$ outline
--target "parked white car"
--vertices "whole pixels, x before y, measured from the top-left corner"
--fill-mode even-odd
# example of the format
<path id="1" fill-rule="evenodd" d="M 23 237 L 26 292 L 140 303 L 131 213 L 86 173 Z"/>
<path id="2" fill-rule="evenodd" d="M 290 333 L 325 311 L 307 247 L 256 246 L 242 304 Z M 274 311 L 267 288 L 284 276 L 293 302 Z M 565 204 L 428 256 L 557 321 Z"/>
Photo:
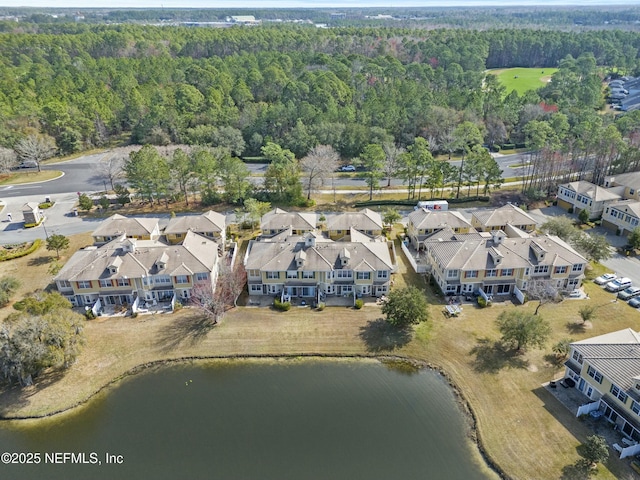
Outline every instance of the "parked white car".
<path id="1" fill-rule="evenodd" d="M 617 278 L 617 275 L 612 273 L 606 273 L 594 279 L 594 283 L 598 285 L 604 285 L 610 282 L 611 282 Z"/>
<path id="2" fill-rule="evenodd" d="M 605 289 L 611 292 L 619 292 L 628 288 L 632 286 L 632 281 L 628 278 L 624 277 L 622 278 L 618 278 L 611 282 L 607 283 Z"/>
<path id="3" fill-rule="evenodd" d="M 346 165 L 344 166 L 343 166 L 339 169 L 343 172 L 355 172 L 356 170 L 355 166 L 353 165 Z"/>

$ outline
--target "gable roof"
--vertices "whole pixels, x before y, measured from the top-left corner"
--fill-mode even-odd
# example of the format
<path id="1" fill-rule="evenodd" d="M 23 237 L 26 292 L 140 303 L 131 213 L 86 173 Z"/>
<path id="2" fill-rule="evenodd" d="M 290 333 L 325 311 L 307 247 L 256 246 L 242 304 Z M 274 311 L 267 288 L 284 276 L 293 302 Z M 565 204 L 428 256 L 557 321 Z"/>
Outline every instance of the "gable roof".
<path id="1" fill-rule="evenodd" d="M 608 206 L 614 208 L 622 212 L 629 213 L 633 214 L 635 217 L 640 218 L 640 202 L 636 200 L 621 200 L 623 201 L 613 203 Z"/>
<path id="2" fill-rule="evenodd" d="M 622 174 L 618 174 L 606 177 L 605 180 L 618 186 L 622 186 L 631 188 L 636 189 L 640 189 L 640 170 L 635 172 L 630 172 Z"/>
<path id="3" fill-rule="evenodd" d="M 71 281 L 86 280 L 95 280 L 113 278 L 139 278 L 160 273 L 169 274 L 187 274 L 207 272 L 213 272 L 218 261 L 218 246 L 216 242 L 193 232 L 188 232 L 183 243 L 179 245 L 168 245 L 162 242 L 153 240 L 136 241 L 133 251 L 123 248 L 128 240 L 117 239 L 97 248 L 90 248 L 76 252 L 54 279 Z M 107 267 L 113 264 L 118 258 L 120 264 L 117 272 L 112 274 Z M 160 258 L 167 267 L 158 271 L 157 264 Z"/>
<path id="4" fill-rule="evenodd" d="M 276 208 L 262 216 L 261 223 L 261 230 L 282 230 L 288 227 L 292 227 L 293 230 L 311 230 L 316 228 L 317 219 L 317 215 L 314 213 L 292 212 L 288 212 L 279 208 Z"/>
<path id="5" fill-rule="evenodd" d="M 613 201 L 621 199 L 621 194 L 615 189 L 608 189 L 594 184 L 590 182 L 581 180 L 560 185 L 579 194 L 586 196 L 592 200 L 597 202 L 604 201 Z"/>
<path id="6" fill-rule="evenodd" d="M 379 213 L 367 208 L 366 208 L 357 212 L 347 212 L 330 216 L 327 220 L 326 225 L 327 230 L 332 231 L 340 230 L 344 231 L 348 231 L 352 228 L 362 231 L 382 230 L 383 226 L 381 215 Z"/>
<path id="7" fill-rule="evenodd" d="M 640 335 L 630 328 L 572 343 L 571 346 L 582 355 L 587 362 L 611 381 L 626 392 L 631 394 L 636 400 L 640 397 L 634 387 L 640 374 Z"/>
<path id="8" fill-rule="evenodd" d="M 368 243 L 350 242 L 325 242 L 311 246 L 305 246 L 303 242 L 292 241 L 278 243 L 252 242 L 245 264 L 246 269 L 256 269 L 264 271 L 284 271 L 289 270 L 312 271 L 327 271 L 343 269 L 341 258 L 348 258 L 348 265 L 344 268 L 352 269 L 392 270 L 394 267 L 387 242 L 372 242 Z M 298 267 L 296 261 L 296 254 L 302 250 L 306 255 L 302 266 Z"/>
<path id="9" fill-rule="evenodd" d="M 158 219 L 145 217 L 125 217 L 119 214 L 115 214 L 102 222 L 92 234 L 93 237 L 115 236 L 125 234 L 128 236 L 142 236 L 151 234 L 158 226 Z"/>
<path id="10" fill-rule="evenodd" d="M 521 268 L 539 265 L 560 265 L 565 266 L 584 263 L 588 261 L 578 253 L 574 249 L 557 237 L 547 236 L 520 238 L 506 238 L 497 245 L 492 239 L 454 235 L 450 241 L 441 237 L 433 241 L 425 240 L 425 245 L 429 250 L 436 261 L 443 269 L 468 270 L 481 270 L 499 268 L 494 260 L 497 254 L 501 255 L 500 268 Z M 543 259 L 538 260 L 536 252 L 544 251 L 545 255 Z"/>
<path id="11" fill-rule="evenodd" d="M 482 226 L 489 227 L 502 226 L 507 224 L 518 225 L 535 225 L 536 221 L 531 216 L 515 205 L 509 203 L 494 210 L 478 210 L 473 212 L 473 215 Z"/>
<path id="12" fill-rule="evenodd" d="M 39 204 L 36 202 L 28 202 L 24 204 L 23 207 L 22 211 L 37 211 L 39 208 Z"/>
<path id="13" fill-rule="evenodd" d="M 471 223 L 466 220 L 459 212 L 447 210 L 431 210 L 424 208 L 420 208 L 410 213 L 408 217 L 409 222 L 414 225 L 414 227 L 421 230 L 425 229 L 439 229 L 448 226 L 452 228 L 472 228 Z"/>
<path id="14" fill-rule="evenodd" d="M 197 233 L 222 232 L 226 229 L 226 220 L 225 216 L 217 212 L 211 210 L 200 215 L 188 215 L 171 218 L 168 224 L 164 231 L 165 234 L 174 234 L 185 233 L 188 231 L 193 231 Z"/>

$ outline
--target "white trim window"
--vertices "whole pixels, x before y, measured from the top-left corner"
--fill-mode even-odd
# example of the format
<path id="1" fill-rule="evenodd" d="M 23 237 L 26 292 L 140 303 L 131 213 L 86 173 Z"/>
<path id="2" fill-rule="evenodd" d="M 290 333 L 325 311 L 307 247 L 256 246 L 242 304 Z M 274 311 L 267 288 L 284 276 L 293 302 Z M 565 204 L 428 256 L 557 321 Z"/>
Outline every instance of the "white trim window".
<path id="1" fill-rule="evenodd" d="M 359 271 L 357 272 L 356 273 L 356 279 L 359 280 L 369 280 L 371 276 L 370 273 L 372 272 L 365 271 L 367 272 Z"/>
<path id="2" fill-rule="evenodd" d="M 266 278 L 269 279 L 279 279 L 279 272 L 275 271 L 267 271 L 266 274 Z"/>
<path id="3" fill-rule="evenodd" d="M 311 271 L 303 271 L 302 274 L 302 278 L 305 279 L 311 279 L 315 278 L 315 272 Z"/>
<path id="4" fill-rule="evenodd" d="M 171 277 L 168 275 L 157 275 L 153 277 L 153 280 L 154 284 L 162 285 L 171 284 Z"/>
<path id="5" fill-rule="evenodd" d="M 583 270 L 583 264 L 574 264 L 572 268 L 572 272 L 579 272 Z"/>
<path id="6" fill-rule="evenodd" d="M 490 269 L 485 271 L 485 277 L 489 278 L 492 277 L 497 277 L 497 273 L 498 273 L 497 269 Z"/>
<path id="7" fill-rule="evenodd" d="M 71 283 L 67 280 L 57 280 L 58 288 L 64 289 L 68 289 L 71 288 Z"/>
<path id="8" fill-rule="evenodd" d="M 377 279 L 388 279 L 389 277 L 389 272 L 385 270 L 380 270 L 382 271 L 377 271 L 377 276 L 376 274 Z"/>
<path id="9" fill-rule="evenodd" d="M 108 288 L 112 287 L 112 281 L 109 279 L 100 279 L 99 282 L 100 287 L 103 288 Z"/>
<path id="10" fill-rule="evenodd" d="M 603 375 L 595 369 L 593 367 L 589 366 L 587 372 L 587 374 L 591 377 L 597 382 L 601 384 L 603 379 Z"/>
<path id="11" fill-rule="evenodd" d="M 255 294 L 261 294 L 263 290 L 262 285 L 260 284 L 251 284 L 249 287 L 250 293 Z"/>
<path id="12" fill-rule="evenodd" d="M 79 281 L 77 281 L 78 289 L 90 289 L 91 287 L 91 281 L 81 280 Z"/>
<path id="13" fill-rule="evenodd" d="M 286 278 L 289 279 L 297 279 L 298 277 L 298 272 L 296 271 L 287 271 L 286 274 Z"/>
<path id="14" fill-rule="evenodd" d="M 205 272 L 198 272 L 200 273 L 196 273 L 195 276 L 196 281 L 207 281 L 209 278 L 209 273 Z"/>
<path id="15" fill-rule="evenodd" d="M 619 387 L 614 384 L 612 384 L 610 389 L 610 393 L 617 398 L 624 404 L 626 401 L 628 397 Z"/>
<path id="16" fill-rule="evenodd" d="M 189 276 L 187 275 L 176 275 L 175 279 L 176 283 L 180 284 L 184 284 L 189 283 Z"/>
<path id="17" fill-rule="evenodd" d="M 117 285 L 120 287 L 125 287 L 130 286 L 130 280 L 125 278 L 118 278 L 117 281 Z"/>
<path id="18" fill-rule="evenodd" d="M 346 280 L 344 279 L 349 280 L 353 278 L 353 271 L 351 270 L 337 270 L 336 273 L 336 279 L 340 280 L 341 279 Z"/>

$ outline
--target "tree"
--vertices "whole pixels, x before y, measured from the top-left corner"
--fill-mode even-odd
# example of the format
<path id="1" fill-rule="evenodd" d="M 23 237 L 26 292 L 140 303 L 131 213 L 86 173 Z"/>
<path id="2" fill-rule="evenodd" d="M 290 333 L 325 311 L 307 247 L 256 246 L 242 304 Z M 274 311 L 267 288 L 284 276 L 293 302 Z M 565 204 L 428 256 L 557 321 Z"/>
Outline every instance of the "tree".
<path id="1" fill-rule="evenodd" d="M 402 219 L 402 217 L 396 209 L 389 207 L 383 211 L 382 219 L 384 224 L 388 226 L 390 230 L 393 226 L 393 225 Z"/>
<path id="2" fill-rule="evenodd" d="M 606 440 L 603 436 L 597 435 L 590 435 L 583 445 L 583 452 L 582 454 L 586 461 L 591 465 L 604 462 L 609 458 L 609 448 Z"/>
<path id="3" fill-rule="evenodd" d="M 385 160 L 383 169 L 384 173 L 387 178 L 387 187 L 390 187 L 392 178 L 398 171 L 401 155 L 406 151 L 402 148 L 397 146 L 392 142 L 386 142 L 382 145 L 385 155 Z"/>
<path id="4" fill-rule="evenodd" d="M 170 171 L 172 179 L 176 182 L 179 190 L 184 197 L 186 206 L 189 205 L 187 188 L 192 177 L 193 173 L 193 167 L 190 157 L 182 149 L 178 148 L 173 153 L 168 162 L 169 171 Z"/>
<path id="5" fill-rule="evenodd" d="M 237 306 L 237 298 L 241 293 L 246 283 L 246 271 L 240 262 L 234 269 L 225 263 L 220 269 L 215 288 L 207 281 L 201 282 L 197 282 L 192 289 L 190 300 L 191 305 L 197 308 L 201 313 L 215 324 L 221 319 L 227 309 Z"/>
<path id="6" fill-rule="evenodd" d="M 129 158 L 125 160 L 123 167 L 126 177 L 129 183 L 140 197 L 146 198 L 152 205 L 155 197 L 160 202 L 161 197 L 166 198 L 169 188 L 171 176 L 167 160 L 159 154 L 156 148 L 150 145 L 145 145 L 139 150 L 130 153 Z"/>
<path id="7" fill-rule="evenodd" d="M 627 241 L 630 246 L 635 249 L 640 249 L 640 227 L 635 227 L 629 234 L 627 238 Z"/>
<path id="8" fill-rule="evenodd" d="M 528 282 L 526 293 L 528 298 L 532 300 L 536 300 L 539 302 L 535 310 L 534 315 L 538 315 L 539 309 L 544 305 L 548 303 L 557 302 L 561 300 L 561 297 L 555 280 L 547 279 L 536 279 Z"/>
<path id="9" fill-rule="evenodd" d="M 593 318 L 594 318 L 596 310 L 596 307 L 591 305 L 583 305 L 579 310 L 579 314 L 582 320 L 583 324 L 589 321 Z"/>
<path id="10" fill-rule="evenodd" d="M 564 359 L 568 356 L 570 349 L 570 345 L 573 341 L 573 339 L 565 338 L 559 341 L 553 345 L 552 350 L 555 355 L 560 359 Z"/>
<path id="11" fill-rule="evenodd" d="M 59 254 L 60 250 L 66 250 L 69 246 L 69 240 L 66 236 L 59 234 L 53 234 L 48 237 L 46 241 L 46 250 L 51 251 L 56 250 L 56 257 L 58 260 L 60 256 Z"/>
<path id="12" fill-rule="evenodd" d="M 81 194 L 78 198 L 78 204 L 81 209 L 87 211 L 91 210 L 93 207 L 93 202 L 91 198 L 87 195 L 85 194 Z"/>
<path id="13" fill-rule="evenodd" d="M 596 262 L 599 262 L 607 259 L 611 257 L 611 246 L 604 235 L 598 234 L 591 234 L 583 233 L 575 239 L 574 244 L 575 247 L 588 258 Z"/>
<path id="14" fill-rule="evenodd" d="M 0 307 L 4 307 L 10 302 L 12 294 L 20 287 L 21 283 L 17 278 L 10 276 L 5 276 L 0 279 Z"/>
<path id="15" fill-rule="evenodd" d="M 502 342 L 513 347 L 518 351 L 530 345 L 539 347 L 543 347 L 551 333 L 551 328 L 550 323 L 539 316 L 528 312 L 515 309 L 502 312 L 498 317 L 496 321 L 497 326 L 502 336 Z"/>
<path id="16" fill-rule="evenodd" d="M 428 320 L 429 316 L 428 305 L 424 292 L 414 286 L 410 286 L 405 288 L 392 290 L 382 307 L 382 312 L 386 317 L 386 321 L 395 327 L 400 328 L 405 328 L 410 325 L 419 323 Z"/>
<path id="17" fill-rule="evenodd" d="M 588 223 L 589 219 L 589 210 L 585 208 L 585 209 L 580 210 L 579 214 L 578 215 L 578 219 L 580 220 L 581 224 L 585 224 Z"/>
<path id="18" fill-rule="evenodd" d="M 369 189 L 369 200 L 372 200 L 373 194 L 373 190 L 379 188 L 379 182 L 383 177 L 384 174 L 382 170 L 384 166 L 385 154 L 381 146 L 377 144 L 367 144 L 364 148 L 362 153 L 356 162 L 364 168 L 364 171 L 359 176 L 364 179 Z"/>
<path id="19" fill-rule="evenodd" d="M 330 145 L 319 145 L 315 147 L 301 160 L 300 165 L 304 180 L 305 188 L 307 191 L 307 198 L 309 201 L 312 190 L 316 190 L 323 186 L 329 177 L 335 172 L 338 167 L 339 155 Z"/>
<path id="20" fill-rule="evenodd" d="M 122 156 L 112 153 L 105 158 L 102 158 L 99 165 L 99 169 L 102 176 L 109 182 L 112 191 L 114 189 L 116 181 L 122 178 L 125 175 L 122 168 L 123 164 L 123 160 Z"/>
<path id="21" fill-rule="evenodd" d="M 463 176 L 465 156 L 470 147 L 471 146 L 482 143 L 482 135 L 478 127 L 473 122 L 465 121 L 456 127 L 452 133 L 452 135 L 455 140 L 455 145 L 457 149 L 462 151 L 462 158 L 456 194 L 456 198 L 459 198 L 459 194 Z"/>
<path id="22" fill-rule="evenodd" d="M 17 165 L 17 156 L 14 150 L 4 148 L 0 148 L 0 173 L 7 173 Z"/>
<path id="23" fill-rule="evenodd" d="M 47 368 L 62 369 L 69 367 L 77 356 L 84 341 L 83 335 L 82 316 L 70 310 L 71 304 L 58 293 L 29 297 L 23 301 L 21 313 L 15 313 L 10 316 L 11 321 L 5 324 L 0 331 L 0 375 L 12 384 L 15 380 L 21 385 L 30 385 L 37 376 Z"/>
<path id="24" fill-rule="evenodd" d="M 128 189 L 124 186 L 120 184 L 114 184 L 114 191 L 117 196 L 116 199 L 117 203 L 121 206 L 130 203 L 130 193 Z"/>
<path id="25" fill-rule="evenodd" d="M 299 202 L 302 196 L 302 187 L 299 180 L 299 166 L 294 154 L 290 150 L 284 149 L 279 145 L 269 142 L 261 149 L 262 153 L 270 163 L 265 173 L 264 180 L 264 189 L 273 201 L 294 204 Z"/>
<path id="26" fill-rule="evenodd" d="M 54 139 L 47 135 L 32 134 L 21 139 L 15 144 L 14 149 L 19 159 L 23 161 L 33 161 L 37 162 L 38 171 L 41 171 L 40 162 L 51 157 L 55 154 L 57 148 Z"/>
<path id="27" fill-rule="evenodd" d="M 541 225 L 541 230 L 546 233 L 557 236 L 567 242 L 572 243 L 576 236 L 580 234 L 580 230 L 576 228 L 571 218 L 567 216 L 559 216 L 548 220 L 548 221 Z"/>
<path id="28" fill-rule="evenodd" d="M 251 223 L 252 227 L 254 227 L 260 223 L 262 216 L 271 210 L 271 204 L 268 202 L 262 202 L 252 198 L 250 198 L 244 201 L 244 209 Z"/>

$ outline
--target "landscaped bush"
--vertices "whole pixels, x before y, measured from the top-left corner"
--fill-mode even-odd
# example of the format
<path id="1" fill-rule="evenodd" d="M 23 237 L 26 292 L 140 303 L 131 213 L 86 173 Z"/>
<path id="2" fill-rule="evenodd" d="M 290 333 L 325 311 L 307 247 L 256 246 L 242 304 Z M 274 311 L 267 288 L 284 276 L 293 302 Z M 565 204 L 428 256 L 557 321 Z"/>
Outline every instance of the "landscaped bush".
<path id="1" fill-rule="evenodd" d="M 56 202 L 43 202 L 38 205 L 39 209 L 46 209 L 51 208 L 54 204 Z"/>
<path id="2" fill-rule="evenodd" d="M 317 310 L 319 311 L 323 311 L 326 307 L 326 304 L 324 302 L 320 302 L 317 306 Z"/>
<path id="3" fill-rule="evenodd" d="M 356 299 L 354 304 L 354 308 L 356 309 L 360 309 L 363 307 L 364 303 L 362 299 Z"/>
<path id="4" fill-rule="evenodd" d="M 0 249 L 0 261 L 5 261 L 14 259 L 22 257 L 32 253 L 36 251 L 40 247 L 42 243 L 42 239 L 36 239 L 28 248 L 20 249 L 16 249 L 15 251 L 4 249 Z"/>
<path id="5" fill-rule="evenodd" d="M 492 305 L 491 304 L 491 303 L 487 301 L 484 297 L 480 296 L 478 296 L 477 299 L 478 306 L 481 308 L 485 308 Z"/>
<path id="6" fill-rule="evenodd" d="M 274 307 L 276 310 L 283 311 L 289 311 L 291 307 L 291 303 L 289 302 L 281 302 L 277 297 L 274 301 Z"/>
<path id="7" fill-rule="evenodd" d="M 510 143 L 506 143 L 501 145 L 501 149 L 506 150 L 511 150 L 516 148 L 516 144 Z"/>

